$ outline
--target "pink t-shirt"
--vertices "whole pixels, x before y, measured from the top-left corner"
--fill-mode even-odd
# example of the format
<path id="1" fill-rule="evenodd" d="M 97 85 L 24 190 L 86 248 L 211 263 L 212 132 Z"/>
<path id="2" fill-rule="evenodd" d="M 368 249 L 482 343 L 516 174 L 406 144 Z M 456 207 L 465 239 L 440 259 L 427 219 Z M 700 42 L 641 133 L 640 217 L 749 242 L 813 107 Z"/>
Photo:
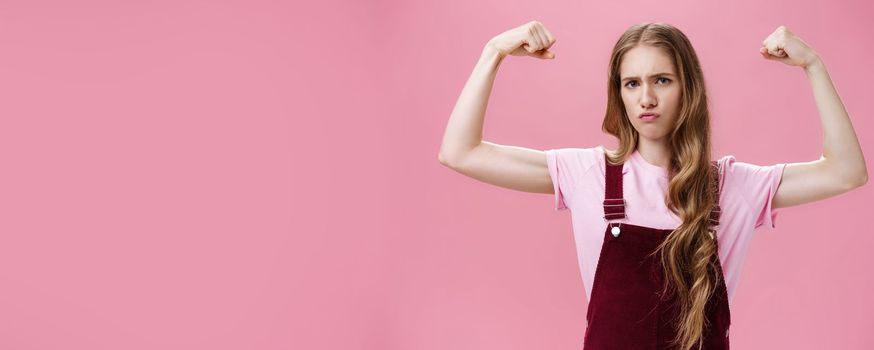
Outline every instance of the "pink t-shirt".
<path id="1" fill-rule="evenodd" d="M 753 232 L 758 228 L 770 229 L 775 227 L 774 223 L 779 210 L 771 207 L 771 202 L 781 179 L 785 163 L 763 166 L 736 161 L 733 155 L 727 155 L 718 160 L 720 177 L 720 220 L 717 228 L 719 255 L 727 285 L 728 297 L 732 301 Z M 604 219 L 603 202 L 605 195 L 605 184 L 604 145 L 591 148 L 571 148 L 551 149 L 546 151 L 548 167 L 554 186 L 555 210 L 570 209 L 580 271 L 583 279 L 587 298 L 591 298 L 591 289 L 607 224 Z M 614 221 L 661 229 L 674 229 L 681 224 L 681 219 L 667 208 L 664 201 L 668 186 L 668 170 L 649 163 L 636 150 L 623 167 L 623 195 L 626 200 L 626 219 Z"/>

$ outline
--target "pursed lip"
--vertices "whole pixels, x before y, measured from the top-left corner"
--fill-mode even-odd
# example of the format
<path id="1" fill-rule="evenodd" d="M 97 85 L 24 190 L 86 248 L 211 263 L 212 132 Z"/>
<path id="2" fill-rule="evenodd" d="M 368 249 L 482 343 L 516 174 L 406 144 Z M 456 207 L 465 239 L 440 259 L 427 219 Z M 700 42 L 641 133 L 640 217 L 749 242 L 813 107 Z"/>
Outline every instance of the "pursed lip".
<path id="1" fill-rule="evenodd" d="M 657 113 L 646 112 L 639 115 L 639 118 L 642 118 L 646 116 L 654 116 L 658 117 L 660 115 Z"/>

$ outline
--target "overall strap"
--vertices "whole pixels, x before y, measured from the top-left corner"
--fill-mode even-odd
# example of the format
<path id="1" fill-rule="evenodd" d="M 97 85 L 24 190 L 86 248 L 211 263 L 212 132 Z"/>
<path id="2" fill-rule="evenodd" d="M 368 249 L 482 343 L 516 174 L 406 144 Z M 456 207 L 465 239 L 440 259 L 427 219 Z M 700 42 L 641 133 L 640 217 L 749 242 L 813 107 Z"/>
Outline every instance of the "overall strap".
<path id="1" fill-rule="evenodd" d="M 604 157 L 605 163 L 605 198 L 603 204 L 605 214 L 603 218 L 607 221 L 614 219 L 621 219 L 626 218 L 625 211 L 625 201 L 623 197 L 622 181 L 623 179 L 622 172 L 623 164 L 615 165 L 608 164 L 606 153 Z"/>

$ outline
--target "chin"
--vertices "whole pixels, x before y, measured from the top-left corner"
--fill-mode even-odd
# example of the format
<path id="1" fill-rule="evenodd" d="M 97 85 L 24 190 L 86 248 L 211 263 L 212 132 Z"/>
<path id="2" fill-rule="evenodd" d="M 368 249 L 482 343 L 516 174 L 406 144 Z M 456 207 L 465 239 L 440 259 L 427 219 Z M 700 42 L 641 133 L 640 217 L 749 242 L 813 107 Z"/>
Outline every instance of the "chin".
<path id="1" fill-rule="evenodd" d="M 640 138 L 645 138 L 651 140 L 659 140 L 664 138 L 667 137 L 667 133 L 654 133 L 649 130 L 645 132 L 641 132 L 638 128 L 638 133 Z"/>

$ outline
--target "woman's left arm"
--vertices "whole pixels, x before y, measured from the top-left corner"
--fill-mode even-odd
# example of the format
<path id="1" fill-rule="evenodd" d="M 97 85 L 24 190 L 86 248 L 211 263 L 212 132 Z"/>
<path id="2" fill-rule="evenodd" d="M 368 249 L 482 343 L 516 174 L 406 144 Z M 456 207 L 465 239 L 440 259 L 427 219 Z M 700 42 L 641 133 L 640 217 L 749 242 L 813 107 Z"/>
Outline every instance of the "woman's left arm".
<path id="1" fill-rule="evenodd" d="M 865 160 L 849 116 L 830 78 L 825 65 L 819 55 L 802 40 L 784 26 L 780 26 L 764 40 L 760 52 L 764 58 L 781 62 L 789 65 L 802 67 L 811 85 L 822 125 L 823 135 L 823 153 L 819 160 L 808 162 L 788 163 L 784 169 L 781 180 L 772 202 L 772 208 L 788 207 L 824 199 L 849 191 L 865 184 L 868 178 Z"/>

